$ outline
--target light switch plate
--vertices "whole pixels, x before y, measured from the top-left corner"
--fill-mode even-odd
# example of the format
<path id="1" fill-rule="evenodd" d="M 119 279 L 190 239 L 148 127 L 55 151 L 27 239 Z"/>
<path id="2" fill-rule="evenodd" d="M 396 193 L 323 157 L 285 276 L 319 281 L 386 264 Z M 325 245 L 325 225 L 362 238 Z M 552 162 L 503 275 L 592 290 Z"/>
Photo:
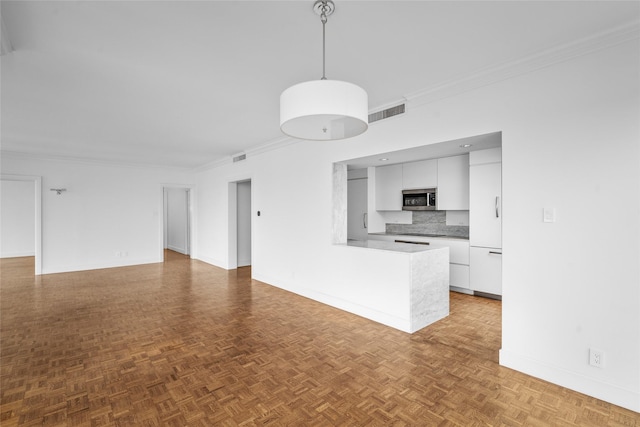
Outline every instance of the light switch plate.
<path id="1" fill-rule="evenodd" d="M 543 222 L 548 223 L 552 223 L 556 221 L 556 213 L 555 208 L 544 208 L 543 211 Z"/>

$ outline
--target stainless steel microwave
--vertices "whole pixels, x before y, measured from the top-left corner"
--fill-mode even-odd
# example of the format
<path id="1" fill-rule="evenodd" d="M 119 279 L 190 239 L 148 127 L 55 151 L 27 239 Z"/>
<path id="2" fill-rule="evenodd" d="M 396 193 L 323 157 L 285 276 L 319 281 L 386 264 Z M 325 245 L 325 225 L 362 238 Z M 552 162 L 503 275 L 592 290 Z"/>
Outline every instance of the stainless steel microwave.
<path id="1" fill-rule="evenodd" d="M 403 190 L 402 193 L 403 201 L 402 210 L 416 211 L 433 210 L 437 210 L 437 188 L 430 188 L 424 189 Z"/>

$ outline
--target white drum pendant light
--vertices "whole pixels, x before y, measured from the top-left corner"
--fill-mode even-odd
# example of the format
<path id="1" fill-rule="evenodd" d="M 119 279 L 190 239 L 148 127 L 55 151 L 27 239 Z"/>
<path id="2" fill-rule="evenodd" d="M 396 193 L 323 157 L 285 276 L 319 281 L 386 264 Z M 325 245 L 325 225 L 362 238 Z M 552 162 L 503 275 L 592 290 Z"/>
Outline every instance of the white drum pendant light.
<path id="1" fill-rule="evenodd" d="M 368 97 L 366 92 L 358 86 L 348 82 L 327 80 L 325 76 L 325 25 L 327 21 L 327 16 L 331 15 L 335 9 L 334 3 L 330 0 L 317 0 L 314 5 L 314 11 L 320 15 L 323 28 L 323 75 L 321 80 L 310 81 L 297 84 L 283 91 L 280 97 L 280 125 L 282 132 L 292 137 L 309 140 L 334 140 L 348 138 L 359 135 L 368 129 Z"/>

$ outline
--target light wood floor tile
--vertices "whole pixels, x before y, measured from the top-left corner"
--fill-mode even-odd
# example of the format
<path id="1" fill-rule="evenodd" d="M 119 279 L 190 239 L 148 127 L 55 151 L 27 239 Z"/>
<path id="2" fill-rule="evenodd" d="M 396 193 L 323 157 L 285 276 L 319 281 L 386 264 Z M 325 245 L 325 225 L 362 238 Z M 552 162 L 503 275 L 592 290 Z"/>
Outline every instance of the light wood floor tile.
<path id="1" fill-rule="evenodd" d="M 34 277 L 32 257 L 1 260 L 0 423 L 2 427 L 30 426 L 450 426 L 640 426 L 640 414 L 595 399 L 497 365 L 501 331 L 501 302 L 452 293 L 450 316 L 414 334 L 410 335 L 250 279 L 250 268 L 226 271 L 169 251 L 165 263 Z"/>

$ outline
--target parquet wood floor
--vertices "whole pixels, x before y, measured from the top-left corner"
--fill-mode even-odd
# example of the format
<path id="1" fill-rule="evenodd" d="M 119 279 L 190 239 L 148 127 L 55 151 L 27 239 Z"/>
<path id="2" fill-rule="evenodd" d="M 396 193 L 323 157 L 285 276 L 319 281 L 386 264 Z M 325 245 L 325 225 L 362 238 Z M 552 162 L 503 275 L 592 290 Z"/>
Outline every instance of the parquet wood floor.
<path id="1" fill-rule="evenodd" d="M 501 302 L 452 293 L 450 316 L 412 335 L 406 334 L 250 279 L 249 267 L 228 272 L 168 251 L 165 263 L 34 277 L 32 258 L 6 259 L 1 262 L 1 395 L 0 424 L 4 426 L 335 426 L 640 426 L 640 414 L 635 413 L 499 366 Z"/>

